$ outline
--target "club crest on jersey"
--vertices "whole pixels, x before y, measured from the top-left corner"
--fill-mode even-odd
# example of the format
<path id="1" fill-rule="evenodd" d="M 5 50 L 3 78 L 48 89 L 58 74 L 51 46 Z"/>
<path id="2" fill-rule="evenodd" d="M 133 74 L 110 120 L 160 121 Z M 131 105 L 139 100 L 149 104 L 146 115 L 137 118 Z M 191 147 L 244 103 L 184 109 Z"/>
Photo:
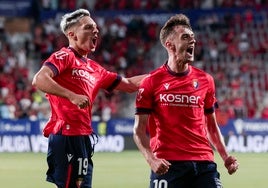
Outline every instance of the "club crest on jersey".
<path id="1" fill-rule="evenodd" d="M 164 83 L 166 84 L 163 84 L 164 87 L 167 91 L 170 85 L 169 83 Z"/>
<path id="2" fill-rule="evenodd" d="M 199 86 L 198 80 L 197 79 L 193 79 L 192 83 L 194 88 L 197 89 Z"/>

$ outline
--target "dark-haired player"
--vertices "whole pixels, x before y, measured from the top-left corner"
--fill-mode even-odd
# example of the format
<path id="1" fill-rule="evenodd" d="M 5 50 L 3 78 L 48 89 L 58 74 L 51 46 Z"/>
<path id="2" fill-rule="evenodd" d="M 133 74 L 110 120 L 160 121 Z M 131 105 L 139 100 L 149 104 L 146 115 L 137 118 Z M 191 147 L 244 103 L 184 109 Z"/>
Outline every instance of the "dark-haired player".
<path id="1" fill-rule="evenodd" d="M 155 70 L 147 77 L 141 83 L 136 99 L 136 111 L 134 129 L 134 140 L 151 168 L 151 173 L 150 188 L 218 188 L 222 187 L 219 174 L 210 143 L 216 148 L 224 162 L 229 174 L 233 174 L 238 168 L 238 163 L 235 157 L 229 155 L 227 151 L 217 123 L 214 110 L 216 106 L 215 90 L 213 77 L 190 64 L 194 61 L 195 36 L 190 24 L 189 18 L 182 14 L 178 14 L 171 17 L 165 24 L 161 30 L 160 35 L 160 39 L 162 44 L 168 53 L 168 60 L 162 66 Z M 149 130 L 150 137 L 147 136 L 146 130 Z"/>

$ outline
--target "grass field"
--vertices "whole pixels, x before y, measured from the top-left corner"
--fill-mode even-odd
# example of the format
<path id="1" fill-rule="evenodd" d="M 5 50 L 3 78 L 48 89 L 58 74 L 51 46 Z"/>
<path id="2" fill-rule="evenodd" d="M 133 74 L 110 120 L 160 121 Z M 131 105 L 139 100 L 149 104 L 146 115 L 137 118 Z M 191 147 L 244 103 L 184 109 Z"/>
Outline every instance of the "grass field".
<path id="1" fill-rule="evenodd" d="M 126 151 L 128 152 L 116 153 L 95 153 L 93 158 L 95 167 L 93 181 L 93 187 L 96 188 L 147 188 L 148 183 L 149 167 L 139 152 L 135 151 Z M 46 163 L 46 154 L 40 153 L 0 153 L 0 187 L 7 188 L 55 188 L 54 185 L 45 181 Z M 227 173 L 217 153 L 216 155 L 216 162 L 217 162 L 224 188 L 267 188 L 268 177 L 267 173 L 268 165 L 268 153 L 239 153 L 234 154 L 239 159 L 240 167 L 238 172 L 231 176 Z"/>

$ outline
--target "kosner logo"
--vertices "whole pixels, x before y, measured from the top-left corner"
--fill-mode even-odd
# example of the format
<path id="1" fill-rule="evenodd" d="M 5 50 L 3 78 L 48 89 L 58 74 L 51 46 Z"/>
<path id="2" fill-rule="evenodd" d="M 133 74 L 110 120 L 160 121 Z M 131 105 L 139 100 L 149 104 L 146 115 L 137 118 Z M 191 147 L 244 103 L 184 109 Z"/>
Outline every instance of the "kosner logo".
<path id="1" fill-rule="evenodd" d="M 199 103 L 200 96 L 189 95 L 191 96 L 180 94 L 160 94 L 159 99 L 160 97 L 160 102 L 163 103 L 172 103 L 177 104 L 175 103 L 184 104 L 195 105 Z"/>
<path id="2" fill-rule="evenodd" d="M 84 78 L 92 83 L 95 83 L 95 76 L 94 78 L 91 74 L 90 76 L 90 73 L 84 70 L 80 69 L 73 69 L 72 71 L 72 75 L 74 76 L 78 76 Z"/>

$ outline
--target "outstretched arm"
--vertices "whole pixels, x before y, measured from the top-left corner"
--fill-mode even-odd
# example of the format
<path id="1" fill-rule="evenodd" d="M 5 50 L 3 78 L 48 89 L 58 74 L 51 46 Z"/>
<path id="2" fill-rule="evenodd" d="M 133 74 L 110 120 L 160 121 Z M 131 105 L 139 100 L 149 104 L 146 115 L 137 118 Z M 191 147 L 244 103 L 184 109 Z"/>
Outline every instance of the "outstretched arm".
<path id="1" fill-rule="evenodd" d="M 141 82 L 143 78 L 147 76 L 147 74 L 143 74 L 143 75 L 134 76 L 129 78 L 122 78 L 122 80 L 115 89 L 117 90 L 124 91 L 130 93 L 137 91 Z"/>
<path id="2" fill-rule="evenodd" d="M 236 158 L 234 156 L 230 156 L 227 151 L 225 145 L 224 140 L 217 123 L 215 113 L 211 113 L 213 114 L 209 114 L 205 117 L 207 117 L 207 123 L 208 135 L 210 140 L 213 145 L 217 150 L 224 162 L 224 164 L 227 169 L 229 174 L 233 174 L 237 170 L 239 165 Z"/>

